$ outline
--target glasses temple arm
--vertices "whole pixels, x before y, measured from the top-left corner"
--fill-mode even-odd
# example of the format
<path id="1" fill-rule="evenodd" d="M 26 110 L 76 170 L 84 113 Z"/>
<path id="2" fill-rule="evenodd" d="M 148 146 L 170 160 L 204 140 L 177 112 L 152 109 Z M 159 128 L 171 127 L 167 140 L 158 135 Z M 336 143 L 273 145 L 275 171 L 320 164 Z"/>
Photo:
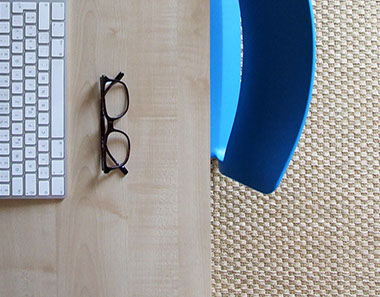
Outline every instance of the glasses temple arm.
<path id="1" fill-rule="evenodd" d="M 105 90 L 105 95 L 109 90 L 116 82 L 121 80 L 124 76 L 124 74 L 125 73 L 121 72 L 115 77 L 114 82 L 113 80 Z"/>
<path id="2" fill-rule="evenodd" d="M 109 153 L 108 155 L 115 164 L 116 166 L 120 166 L 116 160 L 112 155 L 112 154 Z M 128 170 L 123 166 L 124 167 L 119 167 L 119 168 L 122 172 L 125 176 L 126 175 L 128 174 Z"/>

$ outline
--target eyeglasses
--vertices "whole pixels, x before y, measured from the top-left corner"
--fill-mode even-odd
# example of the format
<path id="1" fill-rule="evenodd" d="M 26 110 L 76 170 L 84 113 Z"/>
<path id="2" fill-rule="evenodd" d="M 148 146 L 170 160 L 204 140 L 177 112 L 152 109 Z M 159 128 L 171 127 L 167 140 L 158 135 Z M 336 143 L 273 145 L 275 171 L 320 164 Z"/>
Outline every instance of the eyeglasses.
<path id="1" fill-rule="evenodd" d="M 115 122 L 125 116 L 129 108 L 129 93 L 127 85 L 121 80 L 125 73 L 120 72 L 115 79 L 111 79 L 104 75 L 100 79 L 101 103 L 101 159 L 103 172 L 107 174 L 114 170 L 119 169 L 125 175 L 129 174 L 125 166 L 129 159 L 130 153 L 130 139 L 126 133 L 114 127 Z M 110 91 L 111 89 L 120 91 L 120 87 L 123 94 L 124 106 L 120 108 L 122 113 L 116 112 L 116 116 L 110 114 L 107 109 L 107 103 L 106 96 Z M 119 160 L 112 154 L 108 144 L 112 138 L 119 140 L 118 146 L 120 146 L 120 142 L 122 142 L 125 150 L 125 157 L 123 161 Z"/>

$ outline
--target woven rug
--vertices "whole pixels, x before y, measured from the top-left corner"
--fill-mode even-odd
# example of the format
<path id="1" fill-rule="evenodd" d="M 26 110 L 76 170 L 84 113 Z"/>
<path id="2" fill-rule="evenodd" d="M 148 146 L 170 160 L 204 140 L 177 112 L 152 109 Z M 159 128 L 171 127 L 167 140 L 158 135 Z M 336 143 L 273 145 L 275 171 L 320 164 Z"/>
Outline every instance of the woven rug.
<path id="1" fill-rule="evenodd" d="M 300 144 L 280 188 L 275 194 L 268 196 L 261 195 L 219 174 L 216 161 L 212 163 L 212 266 L 213 296 L 380 296 L 380 234 L 379 97 L 379 54 L 380 0 L 325 0 L 313 2 L 317 31 L 317 69 L 314 93 L 309 118 Z"/>

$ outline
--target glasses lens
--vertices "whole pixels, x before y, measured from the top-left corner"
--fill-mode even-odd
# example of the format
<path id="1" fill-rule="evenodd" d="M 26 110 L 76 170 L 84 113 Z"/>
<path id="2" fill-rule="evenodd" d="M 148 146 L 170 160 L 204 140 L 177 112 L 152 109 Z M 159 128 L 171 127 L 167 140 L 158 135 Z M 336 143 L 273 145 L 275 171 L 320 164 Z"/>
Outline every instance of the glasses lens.
<path id="1" fill-rule="evenodd" d="M 122 83 L 118 82 L 115 82 L 109 90 L 106 95 L 105 101 L 107 113 L 111 118 L 117 118 L 124 114 L 128 108 L 129 102 L 128 93 L 125 87 Z M 105 87 L 107 88 L 109 87 L 111 83 L 107 83 Z"/>
<path id="2" fill-rule="evenodd" d="M 107 153 L 107 166 L 111 168 L 116 166 L 115 162 L 112 160 L 111 156 L 115 159 L 118 164 L 122 164 L 124 162 L 129 159 L 130 144 L 129 140 L 125 134 L 115 131 L 110 134 L 109 135 L 107 142 L 107 146 L 108 150 L 111 155 L 110 157 Z"/>

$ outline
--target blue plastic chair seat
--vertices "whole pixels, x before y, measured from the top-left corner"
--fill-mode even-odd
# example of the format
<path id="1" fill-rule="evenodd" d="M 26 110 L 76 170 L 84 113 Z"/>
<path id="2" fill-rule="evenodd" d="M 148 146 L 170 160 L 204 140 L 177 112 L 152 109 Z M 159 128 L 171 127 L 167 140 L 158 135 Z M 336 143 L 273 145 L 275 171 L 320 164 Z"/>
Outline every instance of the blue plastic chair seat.
<path id="1" fill-rule="evenodd" d="M 289 0 L 285 1 L 265 0 L 211 0 L 211 156 L 220 159 L 220 172 L 254 189 L 264 193 L 271 193 L 279 186 L 299 141 L 306 119 L 310 103 L 315 69 L 315 35 L 311 2 L 307 0 Z M 243 69 L 241 78 L 239 57 L 240 45 L 240 14 L 243 38 Z"/>

